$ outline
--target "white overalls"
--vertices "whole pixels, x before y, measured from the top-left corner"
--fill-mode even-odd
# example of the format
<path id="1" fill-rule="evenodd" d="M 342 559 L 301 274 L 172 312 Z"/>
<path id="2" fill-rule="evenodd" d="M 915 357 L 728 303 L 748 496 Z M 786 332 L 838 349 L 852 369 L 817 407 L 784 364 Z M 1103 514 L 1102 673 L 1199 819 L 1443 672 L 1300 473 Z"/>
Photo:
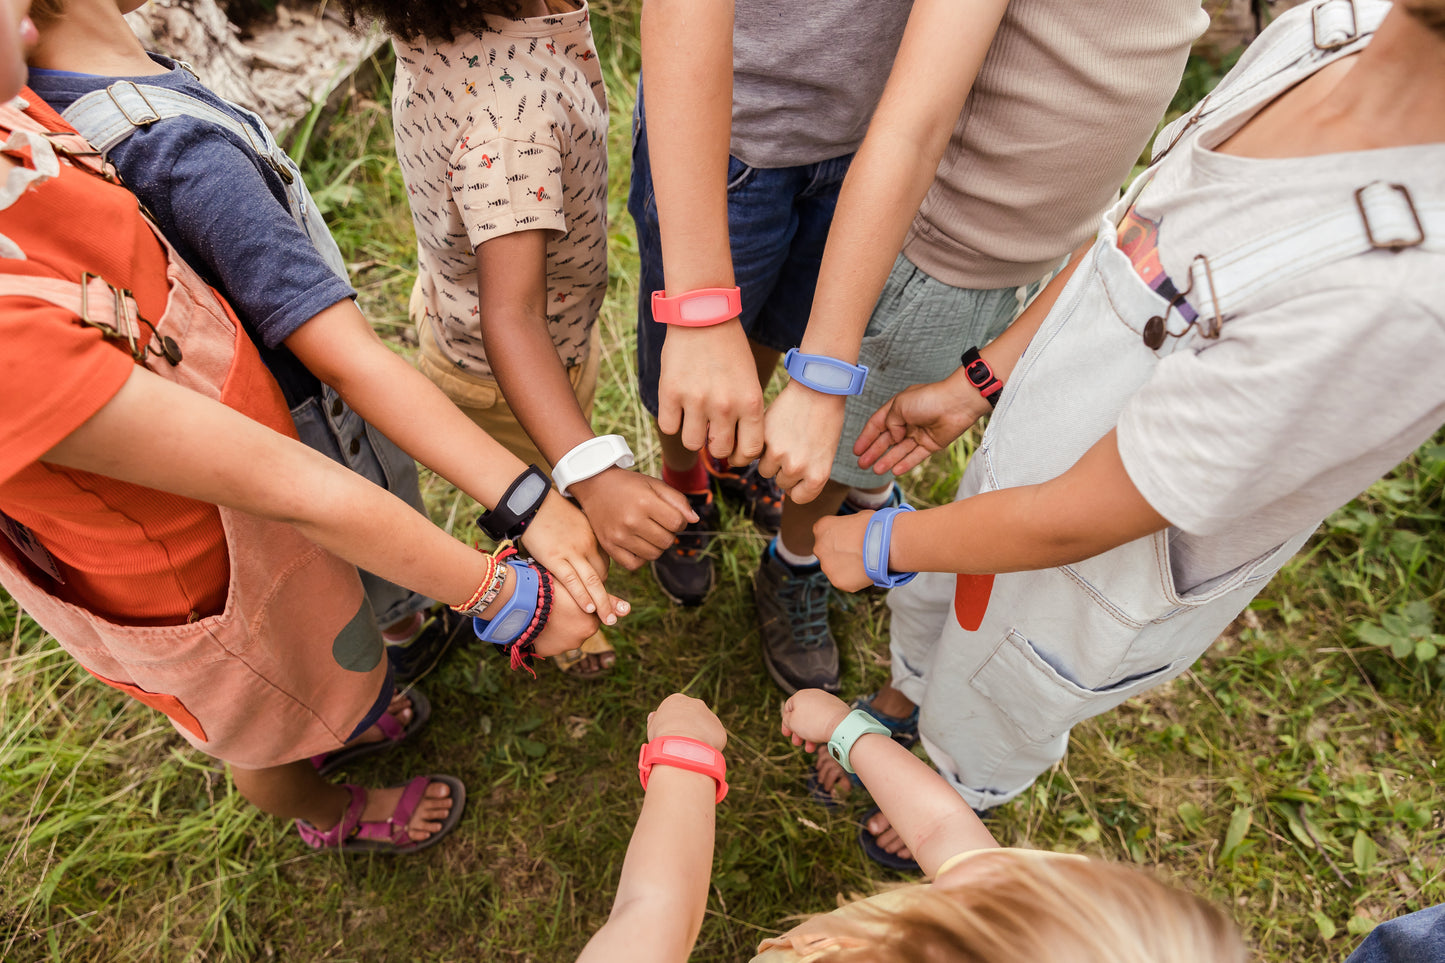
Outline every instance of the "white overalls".
<path id="1" fill-rule="evenodd" d="M 105 156 L 139 128 L 177 117 L 190 117 L 223 129 L 248 146 L 284 182 L 290 213 L 332 271 L 350 283 L 345 261 L 301 175 L 300 170 L 257 115 L 235 104 L 230 105 L 252 122 L 246 123 L 203 101 L 176 90 L 121 79 L 100 90 L 79 97 L 62 116 Z M 396 495 L 425 515 L 414 460 L 356 413 L 329 385 L 322 384 L 320 394 L 302 400 L 291 411 L 301 441 Z M 362 579 L 381 625 L 390 625 L 430 605 L 430 600 L 363 571 Z M 186 64 L 176 64 L 194 75 Z"/>
<path id="2" fill-rule="evenodd" d="M 989 576 L 926 573 L 890 594 L 893 685 L 920 706 L 920 734 L 932 760 L 971 806 L 981 810 L 1010 800 L 1064 755 L 1070 728 L 1184 672 L 1313 533 L 1314 524 L 1249 562 L 1188 592 L 1180 592 L 1172 575 L 1168 530 L 1078 563 L 1045 570 Z M 1126 401 L 1149 379 L 1160 359 L 1176 351 L 1197 350 L 1271 284 L 1355 255 L 1386 257 L 1400 247 L 1445 248 L 1445 204 L 1412 203 L 1398 185 L 1364 184 L 1358 197 L 1322 198 L 1309 217 L 1231 250 L 1207 252 L 1208 270 L 1196 259 L 1188 300 L 1201 317 L 1189 326 L 1142 280 L 1117 244 L 1117 226 L 1173 146 L 1276 97 L 1302 77 L 1302 64 L 1320 66 L 1361 48 L 1390 7 L 1385 3 L 1326 0 L 1276 47 L 1227 80 L 1192 113 L 1162 132 L 1157 143 L 1168 145 L 1104 218 L 1099 235 L 1016 367 L 959 488 L 958 499 L 997 489 L 1038 484 L 1062 474 L 1115 426 Z M 1149 320 L 1163 316 L 1172 336 L 1144 342 Z"/>

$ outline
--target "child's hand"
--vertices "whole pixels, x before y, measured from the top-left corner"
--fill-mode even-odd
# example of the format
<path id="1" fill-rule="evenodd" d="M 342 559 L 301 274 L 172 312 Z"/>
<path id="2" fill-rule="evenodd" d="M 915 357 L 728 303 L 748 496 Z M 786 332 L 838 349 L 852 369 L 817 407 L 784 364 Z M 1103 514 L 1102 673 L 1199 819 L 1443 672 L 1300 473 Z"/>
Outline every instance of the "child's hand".
<path id="1" fill-rule="evenodd" d="M 901 475 L 922 463 L 926 458 L 948 446 L 983 415 L 992 411 L 991 407 L 961 373 L 938 382 L 910 387 L 896 395 L 868 420 L 853 447 L 854 454 L 859 456 L 859 465 L 881 475 L 890 470 L 896 475 Z"/>
<path id="2" fill-rule="evenodd" d="M 610 596 L 603 581 L 608 569 L 607 559 L 601 552 L 586 517 L 557 492 L 550 492 L 528 527 L 523 538 L 527 550 L 552 573 L 562 591 L 558 596 L 568 596 L 585 612 L 595 612 L 604 624 L 611 625 L 631 610 L 627 603 Z"/>
<path id="3" fill-rule="evenodd" d="M 727 738 L 725 729 L 714 713 L 700 700 L 678 693 L 667 697 L 656 710 L 647 716 L 648 740 L 666 736 L 676 736 L 692 738 L 705 743 L 721 752 L 725 747 Z"/>
<path id="4" fill-rule="evenodd" d="M 804 503 L 818 496 L 827 481 L 844 423 L 845 398 L 819 392 L 795 382 L 788 382 L 764 414 L 766 445 L 757 470 L 765 477 L 772 477 L 789 500 Z"/>
<path id="5" fill-rule="evenodd" d="M 814 523 L 815 546 L 814 552 L 830 582 L 840 590 L 852 592 L 858 591 L 872 584 L 872 580 L 864 570 L 863 547 L 868 522 L 874 511 L 864 511 L 845 516 L 826 516 Z"/>
<path id="6" fill-rule="evenodd" d="M 588 479 L 572 483 L 568 490 L 578 499 L 604 551 L 629 571 L 639 569 L 645 562 L 658 558 L 674 541 L 674 537 L 687 523 L 697 521 L 698 517 L 687 502 L 686 496 L 655 478 L 615 466 Z"/>
<path id="7" fill-rule="evenodd" d="M 837 726 L 852 711 L 840 698 L 820 689 L 804 689 L 797 692 L 786 701 L 782 710 L 781 732 L 796 746 L 803 746 L 807 752 L 814 752 L 818 746 L 828 742 Z"/>
<path id="8" fill-rule="evenodd" d="M 552 609 L 543 630 L 534 643 L 536 654 L 540 656 L 556 655 L 577 648 L 598 630 L 599 623 L 596 617 L 583 611 L 569 593 L 562 591 L 554 591 Z M 628 610 L 627 603 L 609 596 L 609 608 L 619 607 L 624 615 Z"/>

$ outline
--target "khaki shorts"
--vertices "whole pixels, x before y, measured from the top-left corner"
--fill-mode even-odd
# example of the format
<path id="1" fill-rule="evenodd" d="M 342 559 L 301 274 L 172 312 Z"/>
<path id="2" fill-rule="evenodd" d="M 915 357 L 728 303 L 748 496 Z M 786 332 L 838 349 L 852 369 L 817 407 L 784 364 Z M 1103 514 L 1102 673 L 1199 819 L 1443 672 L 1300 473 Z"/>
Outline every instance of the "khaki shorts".
<path id="1" fill-rule="evenodd" d="M 524 462 L 537 465 L 550 473 L 551 466 L 530 438 L 507 403 L 497 382 L 468 372 L 456 366 L 444 352 L 430 325 L 423 319 L 417 325 L 420 347 L 416 367 L 472 420 Z M 590 423 L 600 368 L 599 328 L 594 324 L 587 359 L 583 364 L 568 368 L 567 375 L 583 414 Z"/>

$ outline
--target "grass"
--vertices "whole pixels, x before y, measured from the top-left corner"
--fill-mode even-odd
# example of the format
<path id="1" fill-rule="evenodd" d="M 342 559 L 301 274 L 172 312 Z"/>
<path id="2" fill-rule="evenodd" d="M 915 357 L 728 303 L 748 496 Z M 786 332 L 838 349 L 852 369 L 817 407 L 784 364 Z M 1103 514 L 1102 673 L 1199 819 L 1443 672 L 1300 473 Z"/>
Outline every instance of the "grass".
<path id="1" fill-rule="evenodd" d="M 645 578 L 618 572 L 614 585 L 636 608 L 614 636 L 623 657 L 610 681 L 582 685 L 545 669 L 535 683 L 479 648 L 457 655 L 424 683 L 437 709 L 432 724 L 408 750 L 371 761 L 351 778 L 387 784 L 424 771 L 450 771 L 469 785 L 468 813 L 454 839 L 416 859 L 342 858 L 306 851 L 291 831 L 246 807 L 215 763 L 185 746 L 159 716 L 91 680 L 6 599 L 0 611 L 0 826 L 0 958 L 7 960 L 570 960 L 605 917 L 640 798 L 634 767 L 645 711 L 679 688 L 713 703 L 731 732 L 732 795 L 720 810 L 714 881 L 695 961 L 739 961 L 790 915 L 832 907 L 838 894 L 869 890 L 888 876 L 862 858 L 853 838 L 862 801 L 825 813 L 802 792 L 806 761 L 775 734 L 780 696 L 761 669 L 747 583 L 764 541 L 733 514 L 719 548 L 719 587 L 703 609 L 677 610 Z M 1444 899 L 1440 761 L 1445 745 L 1439 618 L 1445 591 L 1445 448 L 1437 440 L 1328 521 L 1308 547 L 1190 673 L 1077 729 L 1068 758 L 991 821 L 1005 844 L 1064 849 L 1141 863 L 1231 908 L 1263 961 L 1337 960 L 1374 923 Z M 375 324 L 403 352 L 412 345 L 405 319 L 414 248 L 382 92 L 357 96 L 306 161 Z M 631 338 L 637 253 L 625 211 L 636 34 L 595 18 L 612 103 L 612 291 L 602 320 L 606 352 L 597 427 L 628 435 L 646 466 L 657 469 L 650 429 L 635 400 Z M 886 679 L 886 612 L 876 594 L 836 608 L 832 624 L 844 650 L 846 692 L 864 692 Z M 950 498 L 972 442 L 967 439 L 907 480 L 915 501 L 934 504 Z M 437 523 L 467 534 L 475 506 L 439 479 L 427 478 L 427 495 Z"/>

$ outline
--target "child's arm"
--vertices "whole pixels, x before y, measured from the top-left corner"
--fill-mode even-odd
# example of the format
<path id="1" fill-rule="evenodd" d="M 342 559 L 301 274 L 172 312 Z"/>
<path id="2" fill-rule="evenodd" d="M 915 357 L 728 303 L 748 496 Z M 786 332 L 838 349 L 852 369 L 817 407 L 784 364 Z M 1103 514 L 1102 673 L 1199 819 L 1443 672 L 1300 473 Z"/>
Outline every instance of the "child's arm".
<path id="1" fill-rule="evenodd" d="M 862 782 L 925 873 L 932 878 L 945 861 L 962 852 L 999 845 L 966 802 L 927 764 L 887 736 L 871 732 L 855 740 L 848 758 Z M 837 697 L 816 688 L 797 691 L 782 707 L 782 733 L 810 753 L 828 742 L 839 723 L 849 714 L 850 708 Z"/>
<path id="2" fill-rule="evenodd" d="M 586 945 L 577 963 L 682 963 L 687 959 L 699 931 L 707 900 L 714 842 L 716 785 L 710 776 L 658 764 L 651 770 L 643 806 L 625 858 L 616 898 L 608 920 Z M 700 701 L 678 693 L 668 697 L 648 719 L 648 737 L 685 736 L 702 741 L 721 751 L 726 745 L 726 733 L 714 714 Z"/>
<path id="3" fill-rule="evenodd" d="M 485 351 L 508 405 L 549 462 L 555 464 L 575 446 L 596 436 L 578 403 L 552 340 L 546 314 L 546 231 L 528 230 L 494 237 L 476 247 L 481 332 Z M 605 551 L 630 571 L 657 557 L 674 541 L 675 533 L 697 518 L 683 494 L 644 474 L 616 466 L 570 486 Z"/>
<path id="4" fill-rule="evenodd" d="M 731 129 L 733 0 L 646 0 L 642 9 L 641 36 L 649 151 L 668 295 L 702 288 L 735 286 L 728 231 L 726 183 Z M 713 455 L 741 466 L 756 457 L 763 447 L 763 399 L 748 341 L 738 319 L 705 328 L 670 327 L 663 345 L 659 391 L 658 427 L 666 435 L 680 434 L 684 446 L 696 451 L 706 446 Z"/>
<path id="5" fill-rule="evenodd" d="M 42 460 L 292 524 L 312 541 L 360 567 L 441 601 L 460 605 L 473 596 L 487 570 L 481 554 L 446 534 L 395 496 L 296 441 L 279 434 L 224 405 L 165 380 L 142 368 L 135 368 L 117 394 L 97 413 L 48 452 Z M 577 646 L 596 629 L 596 619 L 583 613 L 565 593 L 557 593 L 549 625 L 537 645 L 538 654 L 554 654 Z M 493 612 L 510 596 L 515 583 L 510 578 L 488 612 Z"/>
<path id="6" fill-rule="evenodd" d="M 1007 5 L 1007 0 L 915 0 L 886 86 L 840 192 L 801 349 L 856 363 L 864 331 L 909 227 L 924 198 Z M 759 468 L 764 475 L 774 475 L 789 498 L 803 503 L 815 497 L 827 480 L 843 426 L 845 397 L 823 394 L 791 381 L 771 404 L 766 417 L 766 448 Z"/>
<path id="7" fill-rule="evenodd" d="M 467 417 L 433 383 L 383 343 L 352 300 L 346 299 L 326 308 L 291 334 L 284 343 L 311 372 L 334 389 L 362 416 L 406 452 L 482 504 L 492 507 L 526 466 Z M 607 570 L 586 520 L 557 493 L 550 493 L 527 532 L 528 547 L 553 574 L 578 604 L 595 611 L 609 625 L 626 612 L 615 609 L 601 579 Z"/>
<path id="8" fill-rule="evenodd" d="M 1113 429 L 1062 475 L 1041 484 L 989 491 L 937 508 L 897 515 L 893 526 L 889 567 L 893 571 L 929 571 L 984 574 L 1043 569 L 1080 561 L 1168 527 L 1170 522 L 1151 507 L 1131 480 L 1119 453 Z M 864 571 L 862 552 L 865 530 L 873 512 L 862 512 L 852 516 L 823 518 L 815 524 L 816 552 L 832 584 L 853 592 L 872 583 Z"/>
<path id="9" fill-rule="evenodd" d="M 940 382 L 909 387 L 886 403 L 868 420 L 853 447 L 862 468 L 871 467 L 880 475 L 890 470 L 898 476 L 916 467 L 930 455 L 947 447 L 993 407 L 973 388 L 962 367 Z M 1091 238 L 1074 251 L 1068 262 L 1011 326 L 979 352 L 999 380 L 1006 383 L 1016 364 L 1093 243 Z"/>

